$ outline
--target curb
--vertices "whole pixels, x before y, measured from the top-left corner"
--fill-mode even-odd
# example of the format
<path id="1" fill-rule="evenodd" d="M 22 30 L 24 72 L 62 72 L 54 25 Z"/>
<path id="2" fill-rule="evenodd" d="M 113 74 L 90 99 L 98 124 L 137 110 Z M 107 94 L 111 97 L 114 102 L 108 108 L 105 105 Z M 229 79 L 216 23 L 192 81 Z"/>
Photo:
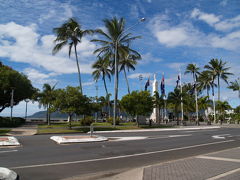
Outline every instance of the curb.
<path id="1" fill-rule="evenodd" d="M 114 133 L 129 132 L 151 132 L 166 131 L 174 131 L 189 130 L 197 130 L 212 129 L 216 129 L 221 128 L 220 126 L 216 126 L 206 127 L 202 126 L 204 127 L 197 127 L 181 128 L 182 127 L 178 128 L 152 128 L 148 129 L 136 130 L 121 130 L 105 131 L 94 131 L 94 133 Z M 90 133 L 89 131 L 88 133 Z"/>
<path id="2" fill-rule="evenodd" d="M 16 138 L 11 136 L 0 136 L 0 146 L 20 146 L 20 144 Z"/>
<path id="3" fill-rule="evenodd" d="M 91 137 L 92 136 L 86 135 L 83 135 L 79 136 L 54 136 L 50 137 L 50 139 L 58 143 L 59 144 L 76 143 L 92 142 L 96 142 L 107 141 L 108 139 L 108 138 L 101 136 L 97 136 L 95 135 Z"/>

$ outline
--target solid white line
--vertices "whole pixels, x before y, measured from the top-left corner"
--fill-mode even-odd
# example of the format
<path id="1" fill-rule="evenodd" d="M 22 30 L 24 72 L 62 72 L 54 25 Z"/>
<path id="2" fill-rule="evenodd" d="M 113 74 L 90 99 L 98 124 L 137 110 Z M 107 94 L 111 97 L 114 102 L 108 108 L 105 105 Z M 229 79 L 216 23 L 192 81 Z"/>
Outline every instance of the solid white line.
<path id="1" fill-rule="evenodd" d="M 226 158 L 218 157 L 204 156 L 197 156 L 197 158 L 205 159 L 214 160 L 224 161 L 235 162 L 240 162 L 240 159 L 236 159 Z"/>
<path id="2" fill-rule="evenodd" d="M 8 151 L 0 151 L 0 153 L 15 152 L 19 150 L 10 150 Z"/>
<path id="3" fill-rule="evenodd" d="M 207 179 L 205 180 L 216 180 L 220 178 L 224 177 L 237 172 L 240 171 L 240 168 L 236 169 L 235 169 L 231 171 L 218 175 Z"/>
<path id="4" fill-rule="evenodd" d="M 11 169 L 17 169 L 32 168 L 39 167 L 54 166 L 61 165 L 74 164 L 90 162 L 100 161 L 107 160 L 117 159 L 131 157 L 146 155 L 155 154 L 165 152 L 175 151 L 178 150 L 187 149 L 204 146 L 210 145 L 217 144 L 225 143 L 234 141 L 236 140 L 228 140 L 226 141 L 215 142 L 209 143 L 201 144 L 189 146 L 176 148 L 169 149 L 157 151 L 141 153 L 134 154 L 128 155 L 114 156 L 116 157 L 99 158 L 95 159 L 83 160 L 67 162 L 51 163 L 46 164 L 32 165 L 22 166 L 14 167 L 9 168 Z"/>

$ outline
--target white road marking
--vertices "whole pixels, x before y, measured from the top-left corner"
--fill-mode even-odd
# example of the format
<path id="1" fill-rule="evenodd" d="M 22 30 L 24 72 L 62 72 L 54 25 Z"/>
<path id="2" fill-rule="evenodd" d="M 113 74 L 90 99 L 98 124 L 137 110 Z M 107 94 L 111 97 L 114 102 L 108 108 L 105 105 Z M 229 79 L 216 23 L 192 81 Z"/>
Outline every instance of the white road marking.
<path id="1" fill-rule="evenodd" d="M 226 139 L 225 135 L 226 136 L 230 136 L 230 134 L 223 134 L 219 135 L 216 135 L 212 136 L 212 138 L 217 139 Z"/>
<path id="2" fill-rule="evenodd" d="M 0 153 L 15 152 L 19 151 L 17 150 L 11 150 L 7 151 L 0 151 Z"/>
<path id="3" fill-rule="evenodd" d="M 225 143 L 232 142 L 236 140 L 225 140 L 227 141 L 214 142 L 201 144 L 189 146 L 176 148 L 169 149 L 156 151 L 140 153 L 133 154 L 129 155 L 113 156 L 114 157 L 101 158 L 85 160 L 73 161 L 68 162 L 50 163 L 46 164 L 30 165 L 22 166 L 12 167 L 9 169 L 17 169 L 34 168 L 39 167 L 54 166 L 63 165 L 74 164 L 83 163 L 92 162 L 108 160 L 117 159 L 125 158 L 129 157 L 133 157 L 147 155 L 160 153 L 173 151 L 187 149 L 198 147 L 211 145 Z"/>
<path id="4" fill-rule="evenodd" d="M 205 156 L 197 156 L 197 158 L 205 159 L 214 160 L 224 161 L 235 162 L 239 162 L 240 164 L 240 159 L 236 159 L 226 158 L 219 157 Z"/>
<path id="5" fill-rule="evenodd" d="M 183 135 L 169 135 L 168 137 L 172 138 L 175 137 L 179 137 L 192 136 L 192 134 L 187 134 Z"/>
<path id="6" fill-rule="evenodd" d="M 230 175 L 239 171 L 240 171 L 240 168 L 236 169 L 235 169 L 231 171 L 218 175 L 207 179 L 205 180 L 216 180 L 226 176 Z"/>

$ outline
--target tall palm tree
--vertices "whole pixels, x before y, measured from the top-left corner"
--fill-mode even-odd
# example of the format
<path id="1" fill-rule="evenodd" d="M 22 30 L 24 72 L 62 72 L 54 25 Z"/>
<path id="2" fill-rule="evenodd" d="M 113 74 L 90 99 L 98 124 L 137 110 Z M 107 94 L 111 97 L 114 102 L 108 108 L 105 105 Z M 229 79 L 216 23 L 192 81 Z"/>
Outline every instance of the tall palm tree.
<path id="1" fill-rule="evenodd" d="M 56 96 L 55 95 L 55 90 L 56 84 L 53 86 L 50 85 L 46 83 L 43 86 L 43 90 L 38 95 L 38 100 L 40 108 L 42 106 L 47 109 L 46 119 L 48 124 L 49 126 L 50 124 L 50 109 L 52 106 L 53 101 L 54 101 Z"/>
<path id="2" fill-rule="evenodd" d="M 135 67 L 133 67 L 137 64 L 137 60 L 138 60 L 142 57 L 140 56 L 133 55 L 129 54 L 125 54 L 127 55 L 123 55 L 123 58 L 122 56 L 119 62 L 120 67 L 120 71 L 123 71 L 124 73 L 125 78 L 127 85 L 128 90 L 128 94 L 130 94 L 130 89 L 127 77 L 126 70 L 129 72 L 130 69 L 134 71 L 135 69 Z"/>
<path id="3" fill-rule="evenodd" d="M 55 40 L 54 41 L 55 45 L 52 51 L 53 54 L 55 54 L 61 50 L 65 45 L 68 45 L 69 49 L 69 58 L 70 58 L 72 50 L 72 47 L 74 47 L 74 49 L 76 61 L 78 71 L 78 75 L 80 91 L 82 94 L 81 70 L 80 72 L 80 70 L 78 57 L 77 50 L 77 45 L 82 42 L 81 41 L 82 37 L 88 34 L 90 34 L 94 32 L 91 30 L 83 30 L 81 29 L 81 25 L 74 19 L 73 18 L 69 18 L 66 22 L 59 27 L 53 29 L 54 32 L 57 36 Z"/>
<path id="4" fill-rule="evenodd" d="M 96 42 L 100 44 L 102 46 L 96 50 L 95 49 L 94 54 L 106 56 L 109 56 L 113 62 L 112 64 L 118 68 L 116 68 L 115 79 L 115 90 L 114 88 L 115 94 L 114 100 L 115 104 L 117 102 L 118 96 L 118 82 L 119 76 L 118 78 L 119 70 L 119 65 L 118 67 L 120 56 L 121 58 L 121 54 L 125 54 L 128 53 L 139 55 L 139 53 L 129 47 L 130 42 L 138 38 L 140 38 L 140 36 L 131 36 L 131 33 L 126 33 L 125 24 L 125 19 L 123 18 L 118 19 L 115 17 L 111 19 L 105 19 L 103 20 L 106 30 L 104 31 L 100 29 L 96 29 L 98 30 L 94 31 L 102 37 L 101 39 L 93 39 L 92 42 Z M 116 114 L 116 104 L 115 105 L 114 118 Z M 116 65 L 115 63 L 114 59 L 115 61 L 116 59 Z"/>
<path id="5" fill-rule="evenodd" d="M 197 80 L 197 76 L 199 73 L 200 68 L 196 66 L 198 65 L 195 64 L 188 64 L 186 68 L 185 74 L 187 74 L 191 73 L 193 77 L 194 86 L 195 98 L 196 115 L 196 122 L 199 126 L 198 110 L 198 100 L 197 87 L 197 83 L 196 85 Z"/>
<path id="6" fill-rule="evenodd" d="M 224 62 L 220 59 L 221 60 L 215 59 L 211 59 L 208 65 L 205 65 L 204 68 L 207 69 L 207 70 L 211 75 L 213 79 L 213 80 L 217 78 L 218 94 L 218 101 L 220 101 L 220 79 L 224 80 L 228 85 L 228 76 L 230 75 L 234 75 L 231 73 L 227 71 L 231 68 L 230 67 L 226 67 L 226 63 L 228 62 Z"/>
<path id="7" fill-rule="evenodd" d="M 233 90 L 234 91 L 238 91 L 238 95 L 240 99 L 240 84 L 239 80 L 240 79 L 236 80 L 232 82 L 230 82 L 230 86 L 229 84 L 228 88 Z"/>

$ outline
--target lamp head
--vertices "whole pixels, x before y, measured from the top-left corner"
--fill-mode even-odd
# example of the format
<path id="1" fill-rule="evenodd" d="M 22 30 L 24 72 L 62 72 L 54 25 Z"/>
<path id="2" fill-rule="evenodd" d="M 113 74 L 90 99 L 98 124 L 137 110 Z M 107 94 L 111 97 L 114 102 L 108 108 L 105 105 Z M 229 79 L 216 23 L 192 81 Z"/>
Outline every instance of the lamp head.
<path id="1" fill-rule="evenodd" d="M 144 17 L 139 20 L 142 22 L 144 22 L 146 19 Z"/>

